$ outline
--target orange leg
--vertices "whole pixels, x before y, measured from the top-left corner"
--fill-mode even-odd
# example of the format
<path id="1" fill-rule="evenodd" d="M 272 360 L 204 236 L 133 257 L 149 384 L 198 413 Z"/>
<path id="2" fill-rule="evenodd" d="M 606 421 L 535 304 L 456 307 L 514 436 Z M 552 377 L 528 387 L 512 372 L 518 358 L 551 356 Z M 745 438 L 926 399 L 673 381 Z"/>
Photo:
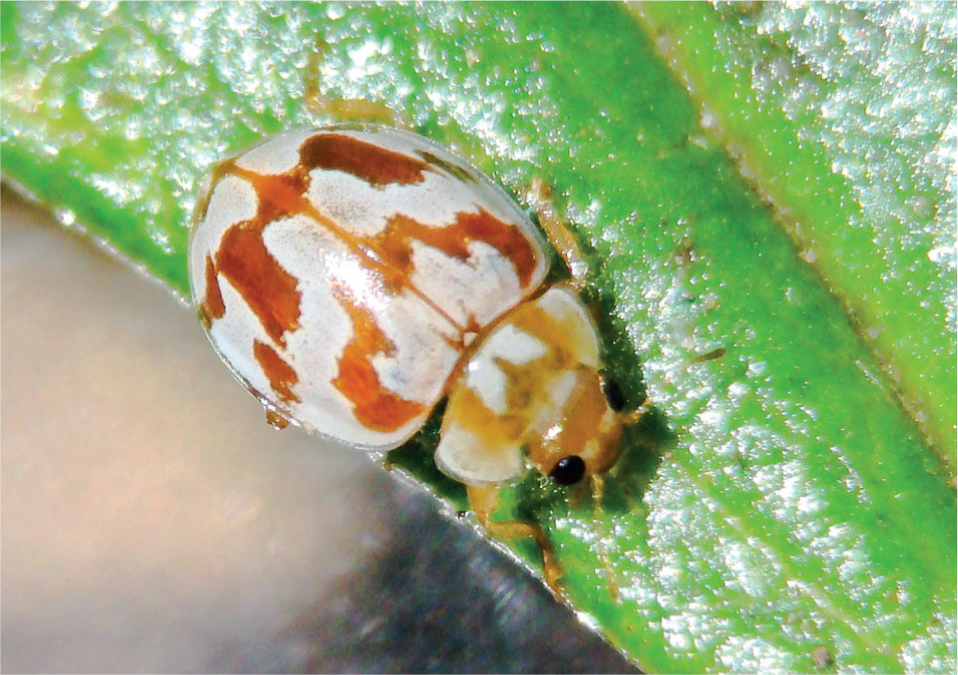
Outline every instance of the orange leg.
<path id="1" fill-rule="evenodd" d="M 558 253 L 565 263 L 571 275 L 573 284 L 579 289 L 583 286 L 588 272 L 588 264 L 585 259 L 578 244 L 576 237 L 556 211 L 551 199 L 551 190 L 540 178 L 534 178 L 530 186 L 529 194 L 539 217 L 540 224 Z"/>
<path id="2" fill-rule="evenodd" d="M 322 118 L 331 117 L 338 122 L 365 123 L 381 124 L 405 129 L 410 127 L 408 122 L 399 114 L 391 109 L 383 102 L 360 99 L 328 98 L 320 90 L 321 79 L 320 74 L 322 62 L 328 51 L 328 46 L 322 36 L 317 36 L 315 48 L 310 52 L 304 74 L 305 78 L 304 93 L 305 107 L 311 115 Z"/>
<path id="3" fill-rule="evenodd" d="M 540 526 L 534 523 L 519 521 L 490 521 L 490 515 L 498 506 L 499 485 L 481 486 L 466 485 L 471 508 L 475 513 L 480 523 L 492 536 L 502 539 L 509 539 L 521 537 L 532 537 L 541 551 L 545 581 L 557 599 L 562 599 L 564 590 L 559 581 L 564 572 L 555 557 L 551 544 Z"/>
<path id="4" fill-rule="evenodd" d="M 594 514 L 593 521 L 597 536 L 597 545 L 599 558 L 605 570 L 607 578 L 609 594 L 614 602 L 618 602 L 619 594 L 618 587 L 615 581 L 613 568 L 605 547 L 598 516 L 601 504 L 602 494 L 604 486 L 604 476 L 596 474 L 591 477 L 590 483 L 592 489 Z"/>
<path id="5" fill-rule="evenodd" d="M 307 104 L 314 115 L 325 117 L 330 116 L 341 122 L 364 123 L 380 124 L 404 129 L 410 126 L 384 103 L 377 101 L 369 101 L 361 99 L 330 99 L 314 98 L 308 100 Z"/>

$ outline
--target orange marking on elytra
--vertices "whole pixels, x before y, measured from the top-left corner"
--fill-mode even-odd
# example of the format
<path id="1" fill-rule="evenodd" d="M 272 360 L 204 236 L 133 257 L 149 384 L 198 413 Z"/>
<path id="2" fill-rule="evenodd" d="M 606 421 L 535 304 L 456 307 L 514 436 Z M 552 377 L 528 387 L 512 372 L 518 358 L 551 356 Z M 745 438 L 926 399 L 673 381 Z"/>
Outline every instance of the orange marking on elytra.
<path id="1" fill-rule="evenodd" d="M 257 193 L 257 213 L 252 219 L 232 225 L 224 233 L 214 261 L 208 259 L 207 269 L 208 289 L 211 263 L 214 271 L 222 274 L 243 297 L 250 308 L 256 315 L 267 333 L 278 345 L 285 346 L 285 333 L 294 331 L 299 327 L 300 307 L 300 294 L 297 288 L 297 280 L 284 269 L 267 249 L 263 240 L 263 232 L 268 225 L 283 214 L 283 195 L 295 194 L 300 187 L 294 177 L 270 177 L 268 186 L 263 186 L 256 175 L 238 169 L 232 159 L 215 166 L 213 174 L 211 194 L 219 180 L 232 173 L 251 181 Z"/>
<path id="2" fill-rule="evenodd" d="M 309 178 L 307 170 L 300 166 L 288 174 L 278 176 L 262 175 L 234 166 L 229 166 L 229 172 L 250 182 L 254 187 L 258 196 L 260 207 L 256 219 L 257 223 L 265 216 L 271 218 L 287 217 L 299 214 L 306 215 L 338 238 L 371 270 L 375 270 L 382 278 L 387 288 L 393 290 L 408 289 L 456 328 L 460 328 L 454 320 L 428 297 L 412 284 L 409 277 L 412 272 L 394 268 L 381 259 L 381 254 L 365 240 L 361 240 L 316 209 L 305 195 Z"/>
<path id="3" fill-rule="evenodd" d="M 513 265 L 522 288 L 527 288 L 538 263 L 538 253 L 533 243 L 516 224 L 502 221 L 481 208 L 478 213 L 460 212 L 455 221 L 444 227 L 430 227 L 401 215 L 393 216 L 383 233 L 371 238 L 360 238 L 319 212 L 306 197 L 312 168 L 345 170 L 377 186 L 389 183 L 415 183 L 423 180 L 423 172 L 434 170 L 428 163 L 340 134 L 318 134 L 304 142 L 300 151 L 301 161 L 294 169 L 283 175 L 264 175 L 237 166 L 233 160 L 222 163 L 214 169 L 213 185 L 229 173 L 249 182 L 255 189 L 258 201 L 257 214 L 253 219 L 232 226 L 225 232 L 215 259 L 215 267 L 243 296 L 269 335 L 278 345 L 285 346 L 285 333 L 295 331 L 299 326 L 301 296 L 295 278 L 283 269 L 265 246 L 262 232 L 274 220 L 299 214 L 307 215 L 344 242 L 368 268 L 379 272 L 389 292 L 410 291 L 462 333 L 465 329 L 413 284 L 412 240 L 417 240 L 459 260 L 467 260 L 470 255 L 468 244 L 473 241 L 483 242 L 494 248 Z"/>
<path id="4" fill-rule="evenodd" d="M 221 318 L 225 313 L 225 307 L 218 279 L 216 267 L 211 257 L 207 254 L 205 269 L 205 289 L 202 302 L 200 304 L 200 313 L 204 324 L 208 331 L 213 320 Z"/>
<path id="5" fill-rule="evenodd" d="M 338 295 L 340 303 L 350 316 L 353 326 L 353 337 L 345 347 L 339 361 L 339 374 L 331 383 L 352 402 L 356 418 L 367 428 L 383 432 L 391 432 L 400 428 L 411 420 L 421 415 L 426 409 L 425 404 L 406 400 L 383 388 L 378 375 L 372 363 L 373 356 L 380 353 L 389 356 L 395 353 L 395 346 L 380 329 L 371 311 L 357 304 L 346 294 L 341 291 Z"/>
<path id="6" fill-rule="evenodd" d="M 487 244 L 498 250 L 502 255 L 512 263 L 519 278 L 521 287 L 527 287 L 537 266 L 537 252 L 533 245 L 517 225 L 503 222 L 481 208 L 478 214 L 464 212 L 458 214 L 455 230 L 461 230 L 464 236 Z"/>
<path id="7" fill-rule="evenodd" d="M 415 153 L 432 166 L 436 167 L 464 182 L 476 183 L 477 179 L 475 175 L 460 165 L 447 161 L 428 151 L 418 149 Z"/>
<path id="8" fill-rule="evenodd" d="M 455 222 L 445 227 L 428 226 L 401 214 L 391 217 L 384 231 L 373 239 L 370 245 L 391 268 L 401 271 L 408 280 L 415 270 L 412 260 L 412 240 L 416 240 L 441 251 L 452 258 L 465 261 L 471 256 L 467 245 L 473 241 L 480 241 L 494 248 L 505 258 L 511 262 L 523 288 L 529 284 L 537 264 L 537 254 L 529 240 L 517 225 L 502 221 L 480 208 L 478 213 L 459 212 Z"/>
<path id="9" fill-rule="evenodd" d="M 221 273 L 244 298 L 251 309 L 256 314 L 268 335 L 279 345 L 285 346 L 284 333 L 294 331 L 299 327 L 300 307 L 300 294 L 297 289 L 297 280 L 283 269 L 266 248 L 262 235 L 263 226 L 258 219 L 233 226 L 224 233 L 216 261 Z"/>
<path id="10" fill-rule="evenodd" d="M 291 387 L 298 383 L 299 379 L 294 369 L 285 361 L 279 355 L 272 347 L 258 340 L 254 340 L 254 355 L 270 382 L 271 387 L 281 400 L 287 403 L 292 402 L 301 402 L 301 398 L 292 391 Z"/>
<path id="11" fill-rule="evenodd" d="M 308 169 L 317 168 L 347 172 L 377 187 L 389 184 L 409 184 L 418 183 L 424 180 L 423 172 L 431 169 L 427 163 L 346 135 L 329 133 L 312 136 L 303 143 L 300 154 L 302 165 Z"/>

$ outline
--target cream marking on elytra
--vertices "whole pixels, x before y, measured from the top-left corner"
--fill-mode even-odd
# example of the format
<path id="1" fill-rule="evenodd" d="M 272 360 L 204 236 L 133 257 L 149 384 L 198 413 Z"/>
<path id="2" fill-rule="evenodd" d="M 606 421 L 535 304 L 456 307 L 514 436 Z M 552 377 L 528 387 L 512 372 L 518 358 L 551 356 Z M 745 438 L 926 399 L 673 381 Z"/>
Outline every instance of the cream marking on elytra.
<path id="1" fill-rule="evenodd" d="M 247 150 L 235 158 L 237 166 L 259 174 L 268 175 L 279 175 L 292 171 L 300 164 L 300 148 L 303 142 L 312 136 L 313 132 L 307 130 L 287 133 L 281 135 L 283 142 L 278 143 L 273 140 L 259 144 Z"/>
<path id="2" fill-rule="evenodd" d="M 389 127 L 336 127 L 281 133 L 216 166 L 200 190 L 188 245 L 192 293 L 211 342 L 237 378 L 262 401 L 275 427 L 291 422 L 362 450 L 382 451 L 397 447 L 417 432 L 441 398 L 448 397 L 435 462 L 444 473 L 464 483 L 477 520 L 496 537 L 532 537 L 541 549 L 546 582 L 559 595 L 562 569 L 542 528 L 533 523 L 492 521 L 500 485 L 533 467 L 564 486 L 589 478 L 595 495 L 601 491 L 601 475 L 614 465 L 620 453 L 621 429 L 636 417 L 613 411 L 604 397 L 598 334 L 577 294 L 586 270 L 572 235 L 558 217 L 541 182 L 534 197 L 541 222 L 574 278 L 541 292 L 550 262 L 539 230 L 513 200 L 474 167 L 421 136 Z"/>

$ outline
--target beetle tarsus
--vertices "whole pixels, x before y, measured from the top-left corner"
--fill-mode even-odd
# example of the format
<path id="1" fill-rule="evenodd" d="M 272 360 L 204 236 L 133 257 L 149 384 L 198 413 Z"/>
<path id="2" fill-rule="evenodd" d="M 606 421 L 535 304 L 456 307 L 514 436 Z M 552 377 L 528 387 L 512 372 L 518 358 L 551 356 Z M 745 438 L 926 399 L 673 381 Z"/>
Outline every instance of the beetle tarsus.
<path id="1" fill-rule="evenodd" d="M 556 558 L 549 539 L 538 524 L 522 521 L 491 521 L 490 516 L 498 505 L 499 486 L 494 484 L 485 486 L 467 485 L 467 492 L 472 510 L 476 515 L 478 521 L 491 536 L 500 539 L 510 539 L 524 537 L 533 538 L 541 552 L 544 579 L 550 590 L 557 600 L 565 600 L 565 589 L 559 581 L 565 572 Z"/>

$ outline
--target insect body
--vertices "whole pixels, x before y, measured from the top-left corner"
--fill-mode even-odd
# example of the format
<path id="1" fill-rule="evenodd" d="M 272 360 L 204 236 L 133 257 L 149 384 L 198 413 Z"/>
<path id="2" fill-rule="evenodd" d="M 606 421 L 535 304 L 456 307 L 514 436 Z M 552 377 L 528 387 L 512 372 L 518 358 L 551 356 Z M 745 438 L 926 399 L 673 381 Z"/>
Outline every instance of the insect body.
<path id="1" fill-rule="evenodd" d="M 475 168 L 419 135 L 387 127 L 333 127 L 279 134 L 216 166 L 201 191 L 191 230 L 189 261 L 192 291 L 209 338 L 222 359 L 271 414 L 360 449 L 383 451 L 399 446 L 419 429 L 436 403 L 449 396 L 435 461 L 445 473 L 467 485 L 472 509 L 493 535 L 534 537 L 542 548 L 547 581 L 558 593 L 561 570 L 541 529 L 532 523 L 491 521 L 500 484 L 524 473 L 528 462 L 563 485 L 606 472 L 618 459 L 621 428 L 629 419 L 610 407 L 603 393 L 599 340 L 572 281 L 544 288 L 549 259 L 538 230 L 519 207 Z M 555 232 L 557 219 L 545 217 Z"/>

